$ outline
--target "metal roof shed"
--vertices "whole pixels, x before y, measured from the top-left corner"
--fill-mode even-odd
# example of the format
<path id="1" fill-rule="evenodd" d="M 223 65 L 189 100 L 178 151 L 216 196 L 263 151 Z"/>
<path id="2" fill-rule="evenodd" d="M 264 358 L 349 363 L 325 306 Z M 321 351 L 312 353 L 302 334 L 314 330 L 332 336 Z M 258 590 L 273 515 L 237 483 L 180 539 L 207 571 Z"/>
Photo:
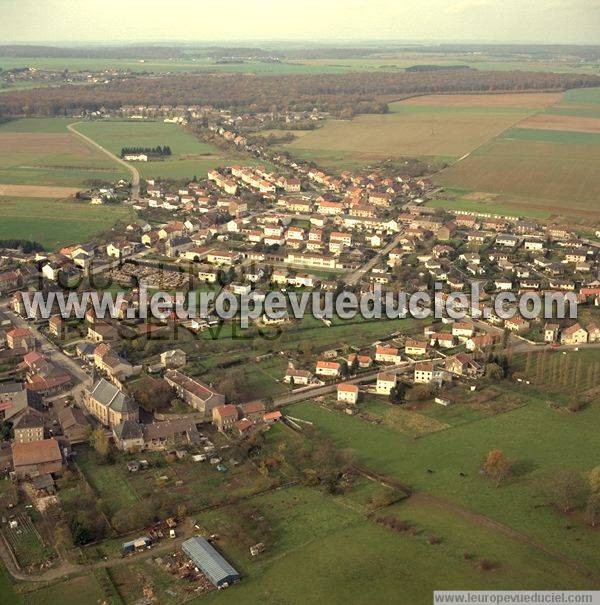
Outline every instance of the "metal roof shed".
<path id="1" fill-rule="evenodd" d="M 231 584 L 239 579 L 240 575 L 224 558 L 205 538 L 195 536 L 183 542 L 182 547 L 183 551 L 188 555 L 193 562 L 208 578 L 216 587 L 221 587 L 226 584 Z"/>

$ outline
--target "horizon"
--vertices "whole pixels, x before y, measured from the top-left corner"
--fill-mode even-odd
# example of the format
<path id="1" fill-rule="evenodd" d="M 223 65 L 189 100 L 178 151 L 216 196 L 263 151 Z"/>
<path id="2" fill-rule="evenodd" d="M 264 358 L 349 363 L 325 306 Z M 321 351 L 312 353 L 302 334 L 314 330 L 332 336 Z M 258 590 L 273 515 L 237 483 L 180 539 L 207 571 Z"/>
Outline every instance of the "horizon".
<path id="1" fill-rule="evenodd" d="M 4 44 L 86 44 L 102 42 L 101 31 L 118 42 L 141 43 L 199 43 L 210 35 L 210 42 L 239 41 L 290 42 L 301 43 L 326 41 L 330 43 L 391 42 L 425 43 L 431 40 L 435 43 L 540 44 L 594 45 L 599 43 L 600 3 L 596 0 L 553 0 L 540 11 L 539 5 L 531 0 L 498 3 L 494 0 L 430 0 L 425 4 L 410 0 L 401 6 L 388 0 L 351 0 L 347 2 L 307 0 L 290 18 L 289 8 L 271 0 L 259 0 L 251 5 L 235 0 L 225 4 L 207 0 L 200 3 L 187 0 L 173 0 L 166 11 L 164 4 L 154 1 L 133 0 L 124 5 L 114 0 L 92 0 L 85 3 L 85 11 L 64 0 L 47 0 L 42 4 L 29 0 L 4 0 L 0 5 L 0 33 Z"/>

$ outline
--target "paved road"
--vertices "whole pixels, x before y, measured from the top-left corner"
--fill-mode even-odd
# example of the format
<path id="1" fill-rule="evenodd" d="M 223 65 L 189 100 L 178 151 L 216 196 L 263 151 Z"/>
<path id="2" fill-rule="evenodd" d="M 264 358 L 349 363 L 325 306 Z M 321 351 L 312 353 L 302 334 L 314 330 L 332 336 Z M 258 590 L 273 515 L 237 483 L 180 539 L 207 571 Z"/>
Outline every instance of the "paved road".
<path id="1" fill-rule="evenodd" d="M 139 199 L 139 194 L 140 174 L 138 169 L 134 166 L 126 162 L 105 148 L 89 137 L 83 134 L 76 129 L 75 126 L 83 122 L 75 122 L 67 126 L 68 130 L 89 144 L 102 152 L 113 160 L 126 168 L 132 174 L 131 187 L 131 199 L 135 200 Z"/>
<path id="2" fill-rule="evenodd" d="M 355 285 L 362 277 L 362 276 L 372 269 L 381 259 L 397 246 L 404 233 L 405 232 L 401 231 L 383 248 L 371 259 L 358 269 L 348 274 L 345 278 L 346 283 L 349 285 Z"/>
<path id="3" fill-rule="evenodd" d="M 358 384 L 373 381 L 379 372 L 394 372 L 397 374 L 405 373 L 411 370 L 415 363 L 406 361 L 396 365 L 381 367 L 361 374 L 357 376 L 338 381 L 321 386 L 319 386 L 298 390 L 274 399 L 273 405 L 279 407 L 320 396 L 336 391 L 338 384 Z"/>

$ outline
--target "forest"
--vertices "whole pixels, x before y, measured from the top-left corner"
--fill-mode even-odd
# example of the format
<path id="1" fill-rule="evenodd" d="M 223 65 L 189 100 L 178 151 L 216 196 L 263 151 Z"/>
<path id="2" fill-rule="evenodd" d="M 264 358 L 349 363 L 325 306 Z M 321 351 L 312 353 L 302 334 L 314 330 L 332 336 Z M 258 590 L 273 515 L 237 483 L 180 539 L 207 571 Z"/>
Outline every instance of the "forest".
<path id="1" fill-rule="evenodd" d="M 109 83 L 74 87 L 67 85 L 55 87 L 10 91 L 0 95 L 0 116 L 55 116 L 79 114 L 103 109 L 114 110 L 124 105 L 210 105 L 221 108 L 243 108 L 247 111 L 270 111 L 274 109 L 307 110 L 314 108 L 339 113 L 350 108 L 360 108 L 354 113 L 380 113 L 386 111 L 388 101 L 423 94 L 448 93 L 493 93 L 531 91 L 560 91 L 573 88 L 600 86 L 600 76 L 560 73 L 550 73 L 511 71 L 481 71 L 470 69 L 461 70 L 391 73 L 369 73 L 285 75 L 259 77 L 245 74 L 215 74 L 147 76 L 130 77 Z"/>

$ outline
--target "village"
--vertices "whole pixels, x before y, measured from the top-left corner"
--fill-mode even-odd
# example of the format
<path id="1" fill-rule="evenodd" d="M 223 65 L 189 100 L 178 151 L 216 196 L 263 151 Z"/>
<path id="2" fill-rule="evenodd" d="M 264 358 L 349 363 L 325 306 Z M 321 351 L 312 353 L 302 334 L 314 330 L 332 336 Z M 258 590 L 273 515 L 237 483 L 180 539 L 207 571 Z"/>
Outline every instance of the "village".
<path id="1" fill-rule="evenodd" d="M 288 405 L 311 399 L 332 413 L 360 416 L 369 423 L 382 423 L 363 406 L 365 399 L 386 406 L 461 406 L 461 400 L 503 378 L 529 384 L 527 370 L 511 366 L 513 355 L 532 357 L 544 350 L 558 354 L 600 346 L 598 244 L 562 226 L 517 217 L 430 208 L 425 202 L 439 193 L 425 176 L 343 171 L 337 176 L 249 141 L 239 128 L 245 121 L 216 111 L 204 130 L 263 162 L 210 169 L 205 179 L 182 182 L 143 178 L 139 191 L 116 201 L 134 208 L 136 220 L 118 225 L 107 238 L 75 242 L 55 253 L 3 251 L 0 270 L 0 466 L 13 488 L 2 493 L 4 557 L 8 569 L 40 575 L 64 565 L 64 556 L 46 529 L 51 517 L 64 526 L 75 544 L 98 543 L 118 535 L 123 547 L 109 556 L 136 558 L 149 549 L 172 549 L 195 593 L 228 586 L 243 577 L 213 544 L 212 530 L 190 522 L 201 493 L 203 506 L 216 506 L 245 489 L 275 489 L 286 482 L 285 476 L 251 457 L 277 425 L 302 434 L 307 424 L 285 411 Z M 276 321 L 261 315 L 250 327 L 251 337 L 264 344 L 246 345 L 237 320 L 222 321 L 215 315 L 182 321 L 173 312 L 162 319 L 141 320 L 141 288 L 171 293 L 217 291 L 262 298 L 271 290 L 333 292 L 349 289 L 359 294 L 430 290 L 437 283 L 443 300 L 456 291 L 465 293 L 467 317 L 455 321 L 448 313 L 438 320 L 359 323 L 342 341 L 333 334 L 344 322 L 315 316 L 309 327 L 320 336 L 310 343 L 302 339 L 306 324 L 288 314 Z M 107 519 L 105 510 L 91 509 L 104 520 L 100 527 L 89 519 L 75 519 L 73 509 L 82 503 L 73 492 L 94 493 L 106 464 L 129 476 L 147 476 L 151 491 L 139 485 L 140 495 L 158 503 L 160 491 L 169 485 L 175 495 L 151 515 L 122 511 Z M 91 306 L 82 317 L 28 315 L 24 294 L 90 290 L 125 293 L 116 318 L 98 317 Z M 505 292 L 572 293 L 579 305 L 578 320 L 503 318 L 492 312 L 495 298 Z M 188 108 L 122 108 L 133 119 L 159 115 L 184 125 L 195 113 Z M 115 201 L 115 190 L 128 191 L 125 183 L 91 190 L 85 203 L 101 206 Z M 23 551 L 30 534 L 47 547 L 41 559 Z M 243 545 L 255 557 L 268 548 L 258 535 Z M 481 291 L 479 306 L 473 310 L 468 290 L 475 282 Z M 316 122 L 323 117 L 315 112 L 280 119 Z M 591 390 L 597 385 L 597 373 L 578 378 Z M 231 336 L 231 346 L 218 349 L 222 329 Z M 253 372 L 268 377 L 248 385 Z M 244 485 L 233 489 L 231 476 Z"/>

